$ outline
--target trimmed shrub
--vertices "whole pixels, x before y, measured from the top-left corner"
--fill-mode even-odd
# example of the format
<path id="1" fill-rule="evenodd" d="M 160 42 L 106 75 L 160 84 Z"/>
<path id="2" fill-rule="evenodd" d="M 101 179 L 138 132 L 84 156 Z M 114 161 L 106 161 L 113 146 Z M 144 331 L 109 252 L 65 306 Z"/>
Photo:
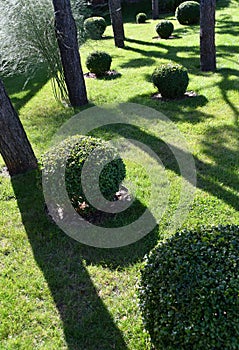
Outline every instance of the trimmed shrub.
<path id="1" fill-rule="evenodd" d="M 126 175 L 125 166 L 121 158 L 114 159 L 117 154 L 117 150 L 101 139 L 88 136 L 75 135 L 68 138 L 63 141 L 44 155 L 42 161 L 45 177 L 51 177 L 54 172 L 60 167 L 64 166 L 64 159 L 68 153 L 69 154 L 65 168 L 65 183 L 67 192 L 73 206 L 77 210 L 81 209 L 85 213 L 93 212 L 97 209 L 91 206 L 84 194 L 81 182 L 81 172 L 85 162 L 93 151 L 97 150 L 97 155 L 96 159 L 97 165 L 104 164 L 105 160 L 110 162 L 104 166 L 99 178 L 95 178 L 94 181 L 99 181 L 99 185 L 102 195 L 109 201 L 113 200 L 115 193 L 119 190 L 119 186 Z M 89 169 L 90 172 L 89 177 L 92 183 L 92 176 L 94 175 L 94 171 Z M 52 192 L 57 196 L 57 191 L 59 191 L 59 183 L 56 190 L 52 189 Z M 86 204 L 85 208 L 80 208 L 85 202 Z"/>
<path id="2" fill-rule="evenodd" d="M 174 6 L 173 10 L 175 11 L 178 6 L 184 2 L 186 1 L 184 0 L 173 0 L 174 4 Z M 200 3 L 200 0 L 192 0 L 197 2 Z M 185 0 L 188 1 L 190 0 Z"/>
<path id="3" fill-rule="evenodd" d="M 197 24 L 199 23 L 200 19 L 200 5 L 198 2 L 194 1 L 185 1 L 177 7 L 175 14 L 175 16 L 180 24 L 184 25 Z"/>
<path id="4" fill-rule="evenodd" d="M 105 19 L 102 17 L 89 17 L 91 18 L 87 18 L 84 22 L 84 28 L 87 35 L 89 37 L 96 40 L 99 39 L 101 39 L 104 32 L 107 26 L 106 23 Z"/>
<path id="5" fill-rule="evenodd" d="M 158 89 L 158 90 L 164 98 L 175 98 L 182 97 L 186 91 L 189 81 L 187 70 L 182 66 L 178 64 L 168 63 L 169 64 L 164 64 L 155 69 L 153 73 L 152 78 L 153 83 Z"/>
<path id="6" fill-rule="evenodd" d="M 136 17 L 136 23 L 140 24 L 141 23 L 145 23 L 147 19 L 147 15 L 144 13 L 138 13 Z"/>
<path id="7" fill-rule="evenodd" d="M 239 328 L 238 316 L 239 312 L 239 280 L 238 276 L 239 266 L 239 226 L 228 226 L 209 227 L 209 229 L 202 228 L 197 231 L 183 231 L 162 243 L 149 255 L 141 275 L 141 284 L 139 288 L 140 307 L 142 312 L 144 325 L 150 336 L 156 350 L 162 349 L 167 350 L 239 350 L 239 344 L 238 340 Z"/>
<path id="8" fill-rule="evenodd" d="M 111 56 L 108 53 L 104 52 L 96 51 L 89 54 L 86 60 L 86 67 L 88 68 L 90 72 L 96 74 L 96 76 L 101 76 L 105 74 L 106 72 L 110 70 L 110 68 L 112 60 Z"/>
<path id="9" fill-rule="evenodd" d="M 184 0 L 165 0 L 163 1 L 159 1 L 159 11 L 162 12 L 170 11 L 171 12 L 175 12 L 176 8 L 182 3 L 186 1 Z M 200 0 L 194 0 L 196 1 L 200 3 Z"/>
<path id="10" fill-rule="evenodd" d="M 166 39 L 169 38 L 172 33 L 174 29 L 173 23 L 167 20 L 161 20 L 156 26 L 156 31 L 158 35 L 162 38 Z"/>

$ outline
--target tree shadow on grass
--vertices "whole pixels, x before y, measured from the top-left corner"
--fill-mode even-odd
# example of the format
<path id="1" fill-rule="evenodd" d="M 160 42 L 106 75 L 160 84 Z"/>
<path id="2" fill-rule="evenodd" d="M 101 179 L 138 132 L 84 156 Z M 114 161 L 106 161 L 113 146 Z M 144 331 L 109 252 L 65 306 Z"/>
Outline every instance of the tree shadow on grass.
<path id="1" fill-rule="evenodd" d="M 214 160 L 213 164 L 209 164 L 194 156 L 197 178 L 197 187 L 209 193 L 228 204 L 228 205 L 239 211 L 239 198 L 238 194 L 239 182 L 239 178 L 232 169 L 238 169 L 239 163 L 238 153 L 239 149 L 239 142 L 235 145 L 236 150 L 231 150 L 222 142 L 217 143 L 215 151 L 215 137 L 206 134 L 204 140 L 204 144 L 207 150 L 207 154 L 213 158 Z M 150 134 L 132 125 L 126 128 L 125 125 L 118 124 L 104 129 L 105 132 L 111 134 L 116 134 L 124 137 L 138 140 L 149 146 L 158 156 L 160 158 L 166 169 L 170 169 L 177 175 L 181 176 L 180 170 L 177 162 L 170 148 L 158 137 L 156 135 Z M 175 149 L 175 155 L 178 152 L 183 154 L 184 151 L 174 146 L 170 145 L 172 149 Z M 238 128 L 235 126 L 232 131 L 235 138 L 238 132 Z M 223 130 L 213 130 L 212 133 L 222 133 Z M 191 181 L 188 177 L 187 181 Z"/>
<path id="2" fill-rule="evenodd" d="M 136 58 L 138 59 L 133 59 L 127 62 L 121 64 L 120 67 L 125 68 L 139 68 L 145 66 L 151 66 L 155 63 L 155 59 L 149 58 Z"/>
<path id="3" fill-rule="evenodd" d="M 140 104 L 153 108 L 163 113 L 167 116 L 174 122 L 178 122 L 178 121 L 187 123 L 194 124 L 198 123 L 206 119 L 212 119 L 215 117 L 211 114 L 202 112 L 200 110 L 196 110 L 196 108 L 205 106 L 208 102 L 207 98 L 203 95 L 200 95 L 192 97 L 172 100 L 162 100 L 153 98 L 153 95 L 147 94 L 143 94 L 141 95 L 135 96 L 128 101 L 129 102 Z M 147 75 L 147 80 L 151 82 L 151 77 Z M 157 91 L 155 88 L 155 94 Z"/>
<path id="4" fill-rule="evenodd" d="M 239 88 L 239 82 L 238 84 L 239 76 L 239 70 L 227 68 L 223 68 L 219 70 L 218 71 L 218 72 L 221 76 L 221 80 L 218 85 L 220 89 L 223 99 L 228 106 L 229 106 L 233 113 L 234 117 L 234 121 L 235 125 L 239 126 L 238 117 L 239 119 L 239 111 L 238 104 L 234 103 L 230 98 L 229 96 L 229 92 L 232 91 L 238 92 Z"/>
<path id="5" fill-rule="evenodd" d="M 49 76 L 46 67 L 42 66 L 37 70 L 32 78 L 30 78 L 25 74 L 8 77 L 4 78 L 4 83 L 9 96 L 11 97 L 11 100 L 14 105 L 15 109 L 19 112 L 20 109 L 26 105 L 49 80 Z M 22 97 L 13 95 L 21 93 Z"/>
<path id="6" fill-rule="evenodd" d="M 193 46 L 194 47 L 176 46 L 177 47 L 172 46 L 168 46 L 165 41 L 161 40 L 156 42 L 151 43 L 145 42 L 138 40 L 127 39 L 127 41 L 135 42 L 137 44 L 142 43 L 139 45 L 146 45 L 148 48 L 152 46 L 155 50 L 139 47 L 132 46 L 126 45 L 125 50 L 134 52 L 139 54 L 144 57 L 157 60 L 158 59 L 165 59 L 170 60 L 183 65 L 189 69 L 190 73 L 195 74 L 195 70 L 200 67 L 199 60 L 199 47 Z M 188 53 L 187 57 L 180 57 L 180 52 L 184 53 Z"/>
<path id="7" fill-rule="evenodd" d="M 151 42 L 140 40 L 138 39 L 126 38 L 126 43 L 129 43 L 133 45 L 126 45 L 124 50 L 132 51 L 141 55 L 141 56 L 153 59 L 164 59 L 171 60 L 186 67 L 191 74 L 198 75 L 204 75 L 200 70 L 200 49 L 199 45 L 195 46 L 187 46 L 183 45 L 179 46 L 168 45 L 167 40 L 155 40 Z M 239 47 L 236 45 L 217 45 L 217 57 L 220 57 L 224 59 L 228 59 L 228 57 L 234 57 L 239 51 Z M 178 30 L 175 34 L 179 36 L 183 36 L 184 28 Z M 191 31 L 194 29 L 192 28 L 187 29 Z M 136 43 L 137 47 L 133 46 Z"/>
<path id="8" fill-rule="evenodd" d="M 84 265 L 82 258 L 86 258 L 88 263 L 104 264 L 112 268 L 126 266 L 142 258 L 144 254 L 150 250 L 156 241 L 156 230 L 148 239 L 147 237 L 139 242 L 125 248 L 111 249 L 107 250 L 87 247 L 72 239 L 62 232 L 55 224 L 51 223 L 45 212 L 43 195 L 39 180 L 39 175 L 34 171 L 12 178 L 12 184 L 17 200 L 21 215 L 36 262 L 44 275 L 63 323 L 65 338 L 69 350 L 108 350 L 113 349 L 126 350 L 127 346 L 122 335 L 101 299 Z"/>

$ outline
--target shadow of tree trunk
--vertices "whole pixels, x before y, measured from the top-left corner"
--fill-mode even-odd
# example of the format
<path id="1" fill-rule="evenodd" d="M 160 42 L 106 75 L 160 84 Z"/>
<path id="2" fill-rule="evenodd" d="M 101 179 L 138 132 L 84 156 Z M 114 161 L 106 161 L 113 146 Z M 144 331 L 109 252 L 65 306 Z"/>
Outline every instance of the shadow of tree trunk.
<path id="1" fill-rule="evenodd" d="M 47 282 L 56 306 L 58 310 L 63 324 L 66 343 L 69 350 L 107 350 L 113 349 L 126 350 L 127 346 L 120 331 L 115 324 L 104 304 L 99 297 L 87 271 L 84 266 L 81 258 L 80 249 L 80 244 L 70 238 L 58 229 L 55 225 L 50 222 L 45 213 L 43 196 L 40 185 L 38 183 L 38 176 L 36 172 L 30 172 L 30 173 L 12 178 L 12 184 L 17 200 L 23 223 L 25 227 L 34 255 L 36 262 L 43 273 Z"/>

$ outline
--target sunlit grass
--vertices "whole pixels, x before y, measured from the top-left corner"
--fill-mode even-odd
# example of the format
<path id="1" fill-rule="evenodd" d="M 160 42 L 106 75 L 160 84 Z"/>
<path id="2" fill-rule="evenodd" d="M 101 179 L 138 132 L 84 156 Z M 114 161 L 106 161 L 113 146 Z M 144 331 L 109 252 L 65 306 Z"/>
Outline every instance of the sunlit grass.
<path id="1" fill-rule="evenodd" d="M 148 338 L 143 329 L 137 304 L 136 289 L 143 257 L 166 233 L 167 225 L 178 204 L 180 179 L 175 163 L 171 160 L 150 124 L 147 130 L 127 130 L 118 128 L 118 133 L 132 136 L 156 150 L 163 160 L 170 185 L 169 205 L 163 219 L 153 232 L 139 244 L 115 250 L 101 250 L 83 246 L 67 237 L 46 218 L 40 189 L 30 174 L 18 177 L 11 183 L 9 178 L 0 177 L 0 205 L 1 219 L 0 224 L 1 240 L 0 249 L 3 256 L 0 263 L 2 273 L 0 294 L 1 304 L 1 349 L 72 349 L 93 350 L 128 349 L 135 350 L 150 349 Z M 197 171 L 197 188 L 194 201 L 183 227 L 196 227 L 200 225 L 225 224 L 230 223 L 239 224 L 239 187 L 238 172 L 239 158 L 238 117 L 239 113 L 238 70 L 239 54 L 236 36 L 239 29 L 238 1 L 231 1 L 230 7 L 222 7 L 217 12 L 217 71 L 213 73 L 201 73 L 199 69 L 199 26 L 185 27 L 178 24 L 171 14 L 167 16 L 173 21 L 178 38 L 167 40 L 156 40 L 155 21 L 149 20 L 146 24 L 136 25 L 128 14 L 125 26 L 126 46 L 124 50 L 114 48 L 111 27 L 107 28 L 104 40 L 87 42 L 81 49 L 83 68 L 86 73 L 85 60 L 88 53 L 96 49 L 108 52 L 113 56 L 112 68 L 122 75 L 114 80 L 86 79 L 90 106 L 126 102 L 133 102 L 151 107 L 163 113 L 172 120 L 184 136 L 194 157 Z M 65 108 L 54 100 L 50 82 L 40 73 L 22 89 L 25 80 L 21 77 L 6 80 L 5 84 L 19 115 L 38 158 L 47 150 L 54 134 L 63 123 L 76 113 L 72 108 Z M 196 92 L 198 96 L 190 99 L 166 102 L 151 99 L 156 91 L 149 79 L 156 66 L 169 60 L 183 64 L 189 71 L 190 81 L 188 89 Z M 129 221 L 147 205 L 150 192 L 150 180 L 141 167 L 127 160 L 128 181 L 132 181 L 138 202 L 135 211 L 130 212 L 127 218 L 118 217 L 119 223 Z M 98 130 L 94 133 L 107 139 L 116 133 L 112 130 Z M 218 1 L 219 6 L 225 2 Z"/>

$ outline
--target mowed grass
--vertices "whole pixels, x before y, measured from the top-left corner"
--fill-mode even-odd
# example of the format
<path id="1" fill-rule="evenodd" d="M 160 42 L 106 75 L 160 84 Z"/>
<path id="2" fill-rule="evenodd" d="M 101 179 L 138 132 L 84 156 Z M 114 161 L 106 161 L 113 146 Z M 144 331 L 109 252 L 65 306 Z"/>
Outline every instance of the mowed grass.
<path id="1" fill-rule="evenodd" d="M 164 163 L 170 187 L 169 202 L 166 213 L 159 224 L 149 235 L 139 242 L 127 247 L 115 249 L 98 249 L 84 246 L 65 235 L 46 217 L 39 178 L 33 174 L 22 175 L 12 179 L 0 176 L 0 185 L 1 279 L 0 299 L 1 303 L 1 320 L 0 325 L 1 349 L 72 349 L 92 350 L 129 349 L 133 350 L 150 349 L 149 339 L 142 326 L 136 292 L 143 256 L 167 235 L 168 223 L 178 204 L 180 191 L 180 176 L 175 161 L 150 125 L 144 130 L 126 126 L 96 130 L 94 134 L 107 139 L 116 134 L 134 138 L 152 148 L 160 157 Z M 189 228 L 203 225 L 239 223 L 239 176 L 238 172 L 239 130 L 239 47 L 236 41 L 239 29 L 238 1 L 229 2 L 218 0 L 216 33 L 217 53 L 217 71 L 213 73 L 201 73 L 199 69 L 199 26 L 186 27 L 179 25 L 170 14 L 163 16 L 174 22 L 176 39 L 160 40 L 156 38 L 155 26 L 157 21 L 149 20 L 146 24 L 138 25 L 133 22 L 133 16 L 127 14 L 125 23 L 126 49 L 115 49 L 111 27 L 107 28 L 104 39 L 100 41 L 89 41 L 80 49 L 84 72 L 88 72 L 84 63 L 89 52 L 97 49 L 106 51 L 113 56 L 112 68 L 122 75 L 115 80 L 86 79 L 90 106 L 126 102 L 136 103 L 153 108 L 169 117 L 184 136 L 195 160 L 197 175 L 197 190 L 188 216 L 182 227 Z M 55 102 L 43 67 L 23 89 L 25 77 L 5 78 L 5 84 L 38 158 L 48 149 L 53 136 L 60 126 L 77 112 L 69 108 L 67 109 Z M 166 102 L 152 99 L 155 89 L 149 79 L 156 66 L 169 60 L 182 64 L 188 69 L 190 80 L 188 90 L 196 91 L 197 97 L 183 100 Z M 125 216 L 119 215 L 116 224 L 120 225 L 133 221 L 146 207 L 150 193 L 150 181 L 140 165 L 127 161 L 127 180 L 134 182 L 136 201 L 134 208 Z"/>

